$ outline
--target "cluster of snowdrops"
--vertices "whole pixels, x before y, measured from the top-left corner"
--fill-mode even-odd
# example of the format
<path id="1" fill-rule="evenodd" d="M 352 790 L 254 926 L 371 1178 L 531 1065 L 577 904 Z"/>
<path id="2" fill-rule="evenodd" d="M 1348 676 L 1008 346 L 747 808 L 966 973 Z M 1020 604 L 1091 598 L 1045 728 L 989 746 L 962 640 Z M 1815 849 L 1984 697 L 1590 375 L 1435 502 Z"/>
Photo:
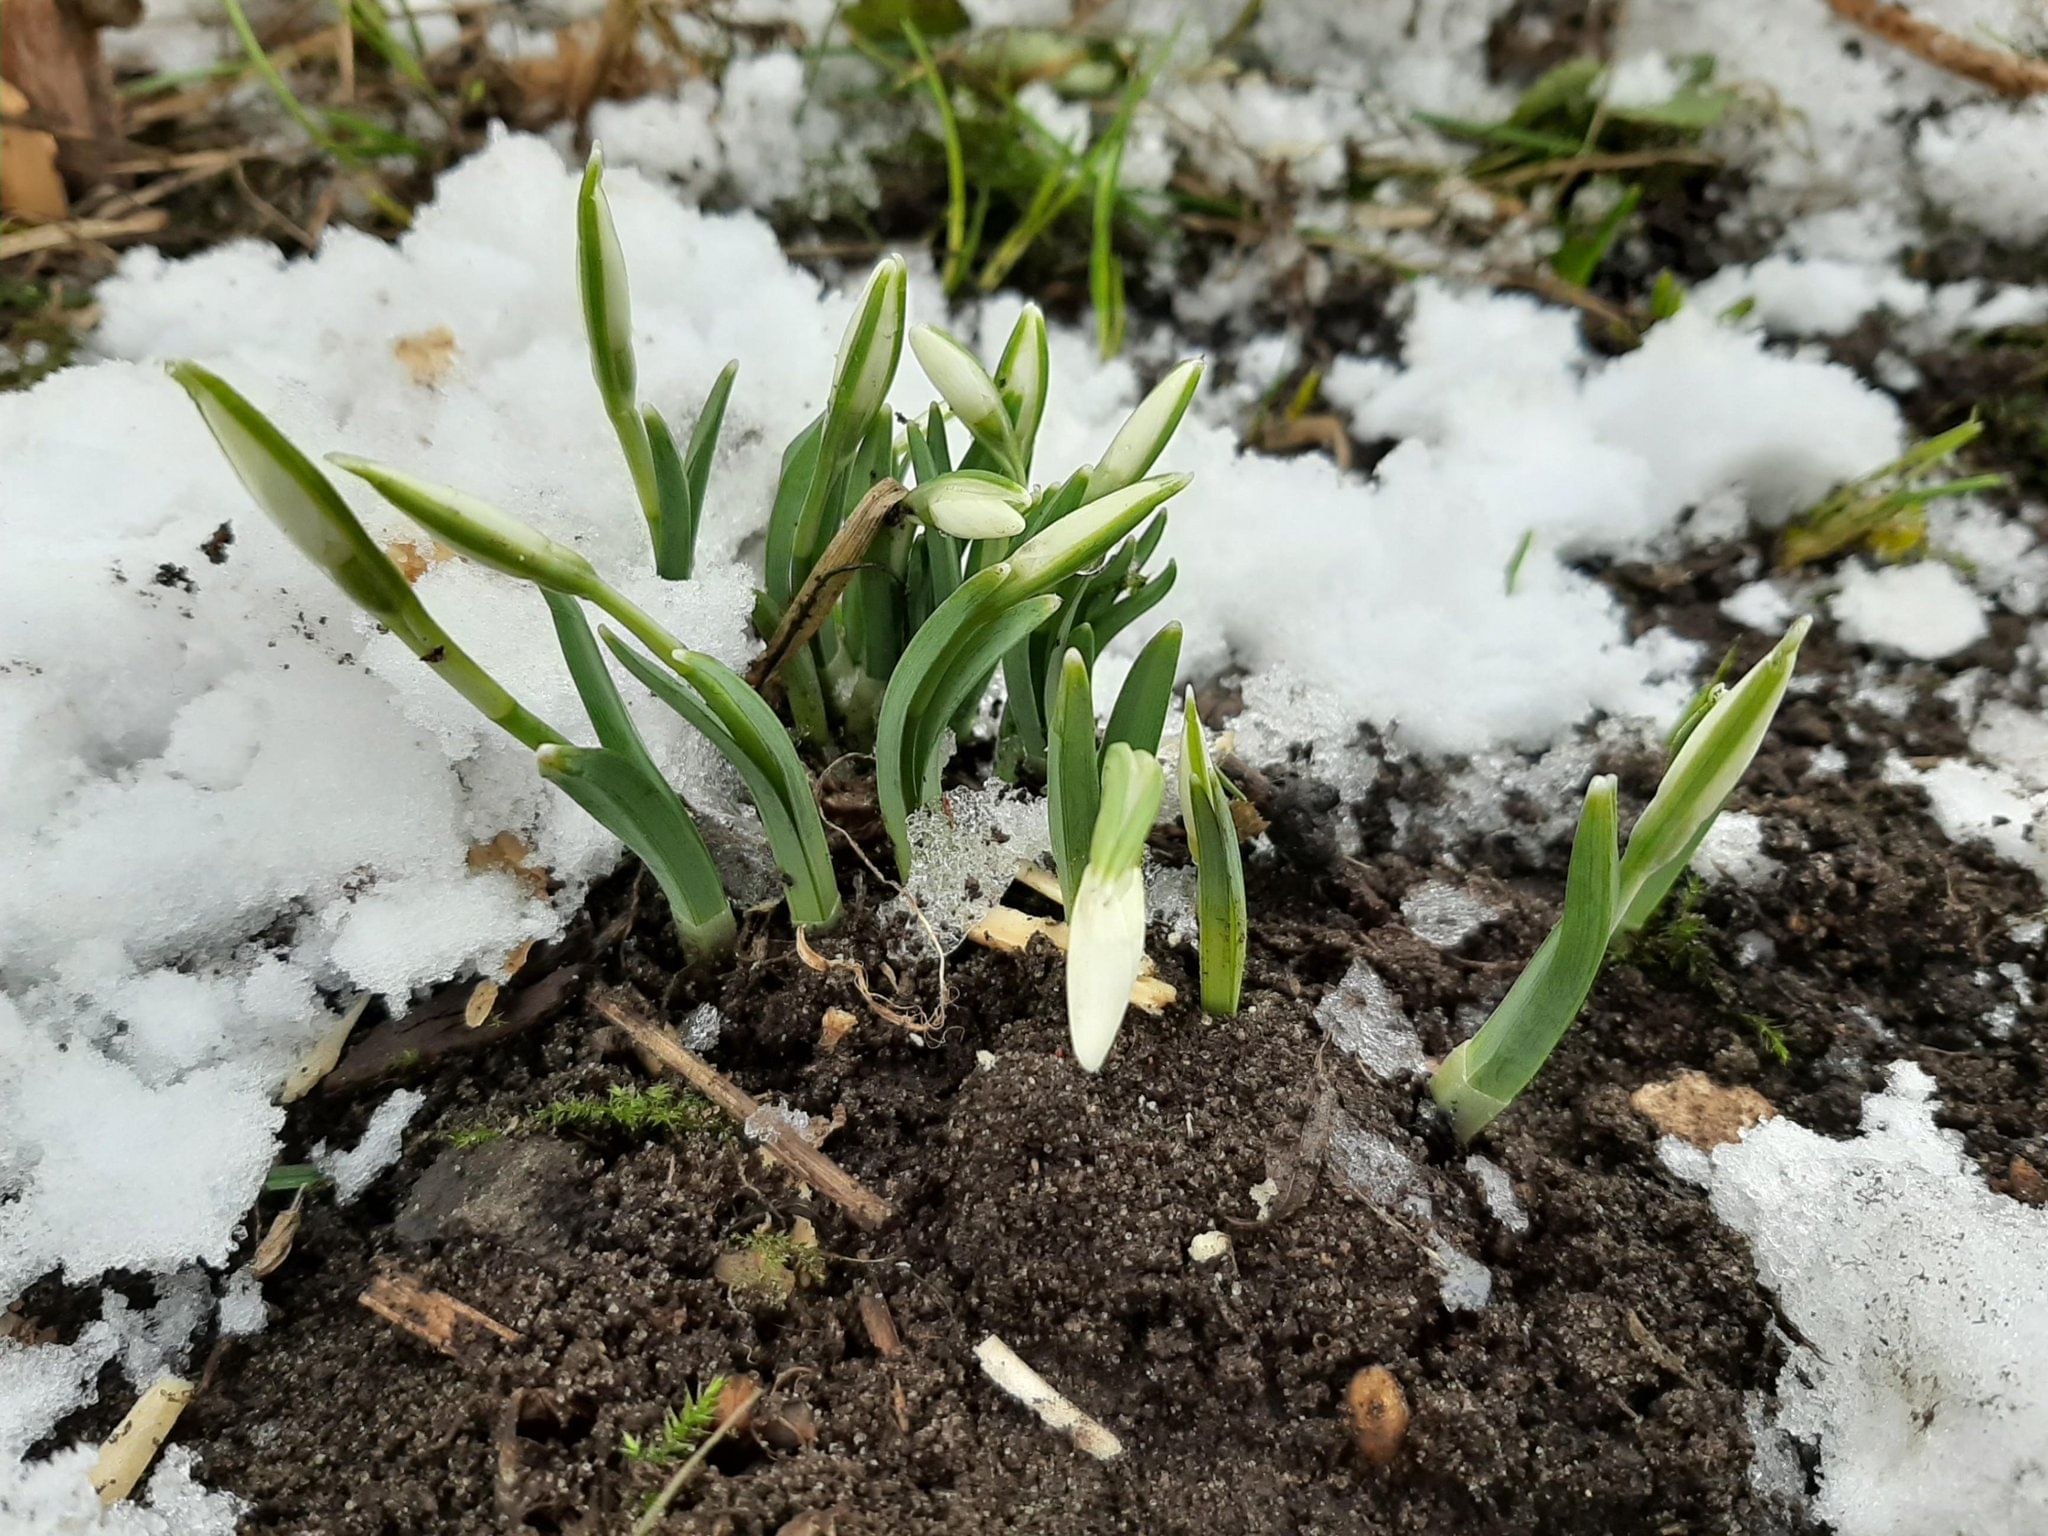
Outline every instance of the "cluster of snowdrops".
<path id="1" fill-rule="evenodd" d="M 1178 365 L 1139 404 L 1095 464 L 1034 487 L 1032 453 L 1050 382 L 1045 320 L 1026 307 L 992 370 L 937 327 L 906 328 L 907 270 L 890 256 L 871 275 L 841 345 L 824 410 L 787 446 L 768 524 L 753 622 L 765 648 L 745 676 L 678 641 L 574 550 L 471 495 L 350 455 L 329 456 L 453 551 L 539 588 L 597 744 L 576 744 L 519 702 L 438 625 L 323 472 L 227 383 L 189 361 L 171 366 L 253 499 L 322 571 L 486 717 L 533 752 L 537 771 L 629 846 L 662 888 L 685 950 L 709 960 L 729 951 L 736 930 L 730 899 L 691 811 L 657 767 L 618 690 L 613 661 L 703 735 L 743 779 L 780 872 L 791 922 L 822 931 L 842 916 L 837 879 L 807 760 L 866 753 L 900 876 L 911 874 L 910 815 L 939 801 L 954 744 L 970 739 L 1000 675 L 993 756 L 999 776 L 1044 785 L 1052 853 L 1069 926 L 1066 993 L 1074 1056 L 1090 1072 L 1105 1064 L 1145 958 L 1144 854 L 1165 797 L 1161 757 L 1181 651 L 1179 626 L 1164 625 L 1144 643 L 1101 722 L 1091 677 L 1100 652 L 1155 607 L 1173 586 L 1174 565 L 1151 569 L 1184 476 L 1152 474 L 1201 383 L 1200 362 Z M 1705 688 L 1672 735 L 1666 777 L 1624 844 L 1612 778 L 1590 785 L 1572 848 L 1563 917 L 1486 1024 L 1445 1059 L 1431 1086 L 1462 1137 L 1477 1135 L 1529 1083 L 1582 1007 L 1611 942 L 1641 927 L 1685 868 L 1756 751 L 1787 687 L 1805 621 L 1739 681 Z M 577 274 L 594 378 L 633 480 L 660 578 L 687 581 L 734 365 L 718 378 L 685 442 L 638 396 L 626 272 L 593 153 L 577 199 Z M 1177 798 L 1196 877 L 1201 1007 L 1226 1016 L 1239 1009 L 1249 933 L 1233 786 L 1216 765 L 1190 692 L 1183 703 Z M 941 401 L 924 419 L 898 422 L 886 403 L 906 339 Z M 948 416 L 969 439 L 955 462 Z"/>

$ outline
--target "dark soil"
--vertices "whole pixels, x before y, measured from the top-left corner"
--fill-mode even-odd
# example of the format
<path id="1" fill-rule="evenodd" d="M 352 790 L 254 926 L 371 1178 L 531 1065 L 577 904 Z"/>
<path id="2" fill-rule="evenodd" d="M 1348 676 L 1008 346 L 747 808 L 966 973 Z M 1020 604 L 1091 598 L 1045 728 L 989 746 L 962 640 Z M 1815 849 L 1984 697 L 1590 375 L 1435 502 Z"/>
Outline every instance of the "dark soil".
<path id="1" fill-rule="evenodd" d="M 1807 1125 L 1845 1134 L 1888 1061 L 1913 1058 L 1940 1081 L 1942 1112 L 2000 1188 L 2048 1154 L 2041 1015 L 2028 1006 L 2004 1040 L 1984 1026 L 2009 961 L 2048 981 L 2005 924 L 2043 905 L 2033 879 L 1948 840 L 1876 767 L 1885 754 L 1956 751 L 1957 727 L 1931 695 L 1902 722 L 1843 700 L 1845 659 L 1816 637 L 1806 660 L 1822 687 L 1790 702 L 1737 803 L 1763 815 L 1782 872 L 1765 888 L 1709 887 L 1649 960 L 1616 962 L 1544 1076 L 1477 1148 L 1507 1167 L 1531 1219 L 1522 1238 L 1495 1221 L 1420 1089 L 1375 1079 L 1323 1038 L 1314 1006 L 1358 956 L 1375 965 L 1439 1053 L 1459 1011 L 1495 1001 L 1554 916 L 1562 850 L 1527 868 L 1498 848 L 1383 847 L 1324 863 L 1312 796 L 1282 773 L 1267 796 L 1276 852 L 1252 860 L 1254 948 L 1243 1016 L 1205 1020 L 1185 953 L 1154 944 L 1181 1001 L 1157 1020 L 1135 1014 L 1102 1076 L 1083 1076 L 1067 1056 L 1058 958 L 967 949 L 953 957 L 944 1029 L 922 1041 L 868 1013 L 849 980 L 806 968 L 783 929 L 759 918 L 732 970 L 690 977 L 624 878 L 592 904 L 613 931 L 567 975 L 635 992 L 672 1021 L 710 1000 L 729 1022 L 712 1058 L 750 1092 L 841 1123 L 826 1150 L 896 1207 L 892 1224 L 865 1234 L 734 1133 L 566 1138 L 521 1126 L 544 1103 L 650 1080 L 619 1035 L 566 989 L 550 1019 L 466 1054 L 398 1062 L 431 1097 L 398 1167 L 349 1210 L 315 1197 L 289 1260 L 266 1284 L 269 1331 L 218 1351 L 179 1437 L 200 1452 L 207 1480 L 251 1500 L 249 1532 L 623 1531 L 663 1477 L 620 1453 L 713 1375 L 783 1382 L 752 1430 L 721 1445 L 661 1526 L 674 1532 L 1052 1532 L 1755 1533 L 1806 1529 L 1751 1495 L 1744 1395 L 1769 1390 L 1781 1361 L 1772 1309 L 1746 1252 L 1694 1190 L 1667 1177 L 1629 1093 L 1685 1067 L 1755 1089 Z M 1344 1176 L 1343 1140 L 1359 1127 L 1410 1152 L 1440 1233 L 1492 1271 L 1492 1301 L 1478 1312 L 1447 1310 L 1423 1219 L 1364 1197 Z M 1122 1460 L 1098 1465 L 996 1391 L 971 1353 L 993 1332 L 1124 1440 Z M 1615 584 L 1661 623 L 1724 644 L 1715 606 L 1758 552 L 1728 548 L 1676 567 L 1622 569 Z M 449 1293 L 521 1333 L 516 1345 L 473 1336 L 445 1357 L 357 1304 L 387 1269 Z M 1408 931 L 1397 903 L 1450 854 L 1504 915 L 1450 953 Z M 734 1293 L 711 1272 L 721 1252 L 813 1222 L 823 1270 L 781 1303 Z M 1412 1427 L 1389 1465 L 1366 1464 L 1339 1414 L 1346 1383 L 1368 1364 L 1391 1369 L 1413 1409 Z M 294 1112 L 293 1141 L 353 1137 L 378 1094 L 350 1091 Z M 871 884 L 825 953 L 880 960 Z M 1390 763 L 1380 789 L 1418 802 L 1443 793 L 1441 772 Z M 903 1344 L 888 1358 L 861 1321 L 862 1297 L 886 1302 Z M 1658 765 L 1635 753 L 1611 764 L 1638 805 Z M 820 1045 L 820 1016 L 838 1006 L 861 1018 L 833 1050 Z M 1192 1263 L 1188 1240 L 1214 1228 L 1232 1239 L 1224 1259 Z M 903 1000 L 933 1001 L 929 966 L 898 978 Z M 1775 956 L 1740 965 L 1735 934 L 1765 935 Z M 1955 665 L 2011 661 L 2003 631 Z M 1811 771 L 1825 744 L 1848 757 L 1838 778 Z M 509 1128 L 483 1145 L 455 1146 L 449 1133 Z M 1250 1190 L 1270 1178 L 1279 1190 L 1263 1220 Z M 1774 1061 L 1758 1020 L 1782 1037 L 1790 1060 Z"/>

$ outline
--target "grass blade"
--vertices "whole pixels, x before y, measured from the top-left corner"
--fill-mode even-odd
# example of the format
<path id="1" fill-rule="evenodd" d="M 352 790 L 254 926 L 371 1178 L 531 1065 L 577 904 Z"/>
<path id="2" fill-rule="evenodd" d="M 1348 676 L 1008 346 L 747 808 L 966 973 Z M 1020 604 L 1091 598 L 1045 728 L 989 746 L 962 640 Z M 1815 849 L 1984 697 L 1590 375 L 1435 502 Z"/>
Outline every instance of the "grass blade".
<path id="1" fill-rule="evenodd" d="M 1239 1011 L 1248 943 L 1247 905 L 1238 835 L 1230 809 L 1228 787 L 1210 756 L 1191 691 L 1186 697 L 1180 772 L 1181 813 L 1189 845 L 1197 867 L 1198 946 L 1202 1009 L 1211 1016 L 1232 1017 Z"/>

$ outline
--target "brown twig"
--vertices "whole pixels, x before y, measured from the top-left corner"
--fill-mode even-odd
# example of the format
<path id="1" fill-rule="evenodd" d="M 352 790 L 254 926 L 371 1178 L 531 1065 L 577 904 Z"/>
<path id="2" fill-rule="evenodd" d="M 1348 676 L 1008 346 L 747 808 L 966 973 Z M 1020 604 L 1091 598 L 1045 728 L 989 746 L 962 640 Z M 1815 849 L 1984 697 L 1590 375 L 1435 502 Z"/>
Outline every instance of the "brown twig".
<path id="1" fill-rule="evenodd" d="M 456 1336 L 458 1323 L 481 1329 L 508 1343 L 519 1343 L 522 1335 L 475 1308 L 441 1291 L 426 1289 L 413 1277 L 394 1271 L 376 1277 L 358 1299 L 366 1309 L 452 1358 L 460 1352 Z"/>
<path id="2" fill-rule="evenodd" d="M 893 1208 L 795 1131 L 772 1118 L 764 1125 L 755 1119 L 762 1105 L 647 1016 L 623 993 L 608 991 L 593 995 L 591 1006 L 603 1019 L 619 1027 L 647 1055 L 681 1077 L 741 1125 L 758 1129 L 765 1148 L 813 1189 L 840 1206 L 857 1225 L 872 1230 L 893 1220 Z"/>
<path id="3" fill-rule="evenodd" d="M 2048 91 L 2048 61 L 2033 59 L 1972 43 L 1915 16 L 1903 6 L 1883 0 L 1825 0 L 1832 11 L 1845 20 L 1863 28 L 1938 69 L 1979 83 L 1999 94 L 2016 99 Z"/>
<path id="4" fill-rule="evenodd" d="M 1502 189 L 1534 182 L 1572 177 L 1577 175 L 1653 168 L 1668 165 L 1707 169 L 1717 168 L 1724 163 L 1720 157 L 1706 152 L 1681 149 L 1662 149 L 1607 153 L 1592 153 L 1514 168 L 1483 178 L 1489 188 Z"/>
<path id="5" fill-rule="evenodd" d="M 745 681 L 764 697 L 780 669 L 812 638 L 851 579 L 858 572 L 874 539 L 892 522 L 907 491 L 897 480 L 886 478 L 874 485 L 835 535 L 783 615 L 766 648 L 748 669 Z"/>
<path id="6" fill-rule="evenodd" d="M 59 249 L 73 245 L 109 241 L 156 233 L 168 224 L 168 215 L 162 210 L 150 210 L 127 218 L 67 220 L 0 235 L 0 261 L 41 251 Z"/>

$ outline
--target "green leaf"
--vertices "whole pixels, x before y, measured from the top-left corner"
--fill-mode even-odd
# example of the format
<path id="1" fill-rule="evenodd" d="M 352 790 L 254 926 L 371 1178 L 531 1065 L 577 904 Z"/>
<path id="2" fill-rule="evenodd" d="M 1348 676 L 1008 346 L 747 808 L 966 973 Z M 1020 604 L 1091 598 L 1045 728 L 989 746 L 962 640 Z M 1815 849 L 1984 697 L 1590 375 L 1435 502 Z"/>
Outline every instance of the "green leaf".
<path id="1" fill-rule="evenodd" d="M 670 430 L 655 408 L 648 406 L 641 413 L 652 464 L 659 514 L 652 528 L 657 575 L 666 580 L 686 580 L 693 571 L 696 528 L 695 509 L 691 501 L 687 472 Z"/>
<path id="2" fill-rule="evenodd" d="M 1121 741 L 1141 752 L 1156 753 L 1162 740 L 1181 651 L 1182 631 L 1177 623 L 1163 626 L 1141 650 L 1119 692 L 1104 733 L 1104 748 Z"/>
<path id="3" fill-rule="evenodd" d="M 666 783 L 650 780 L 632 760 L 608 749 L 550 745 L 535 754 L 539 772 L 622 840 L 644 863 L 668 899 L 681 941 L 693 954 L 711 956 L 730 950 L 736 927 L 719 876 L 695 823 Z"/>
<path id="4" fill-rule="evenodd" d="M 1589 786 L 1573 845 L 1562 918 L 1479 1032 L 1452 1051 L 1430 1081 L 1433 1098 L 1450 1114 L 1459 1140 L 1468 1141 L 1500 1114 L 1533 1079 L 1579 1013 L 1599 973 L 1620 906 L 1616 780 L 1603 775 Z"/>
<path id="5" fill-rule="evenodd" d="M 531 749 L 564 739 L 550 725 L 528 711 L 455 643 L 427 611 L 381 547 L 367 534 L 331 481 L 257 409 L 216 375 L 192 362 L 174 362 L 166 370 L 188 394 L 227 461 L 257 505 L 289 540 L 352 601 L 391 632 L 484 716 Z"/>
<path id="6" fill-rule="evenodd" d="M 1201 1000 L 1205 1012 L 1215 1017 L 1234 1017 L 1240 1006 L 1248 938 L 1247 907 L 1240 849 L 1226 781 L 1213 765 L 1191 691 L 1186 697 L 1180 771 L 1181 814 L 1190 849 L 1197 866 L 1197 916 Z"/>
<path id="7" fill-rule="evenodd" d="M 912 23 L 927 37 L 944 38 L 967 30 L 971 21 L 960 0 L 859 0 L 840 11 L 840 18 L 851 31 L 874 45 L 888 44 L 899 37 L 905 24 Z"/>
<path id="8" fill-rule="evenodd" d="M 1631 184 L 1601 218 L 1591 228 L 1570 231 L 1552 260 L 1552 269 L 1560 279 L 1579 287 L 1587 286 L 1641 200 L 1641 185 Z"/>
<path id="9" fill-rule="evenodd" d="M 1048 816 L 1053 856 L 1059 876 L 1063 904 L 1071 911 L 1084 871 L 1099 807 L 1100 771 L 1088 660 L 1079 650 L 1067 649 L 1053 681 L 1047 708 L 1049 722 L 1046 752 Z"/>
<path id="10" fill-rule="evenodd" d="M 823 824 L 806 773 L 784 728 L 761 698 L 724 664 L 702 653 L 681 651 L 665 667 L 643 655 L 607 629 L 604 642 L 632 674 L 708 739 L 746 783 L 779 867 L 790 883 L 787 894 L 792 920 L 802 926 L 830 927 L 839 920 L 841 905 Z"/>

